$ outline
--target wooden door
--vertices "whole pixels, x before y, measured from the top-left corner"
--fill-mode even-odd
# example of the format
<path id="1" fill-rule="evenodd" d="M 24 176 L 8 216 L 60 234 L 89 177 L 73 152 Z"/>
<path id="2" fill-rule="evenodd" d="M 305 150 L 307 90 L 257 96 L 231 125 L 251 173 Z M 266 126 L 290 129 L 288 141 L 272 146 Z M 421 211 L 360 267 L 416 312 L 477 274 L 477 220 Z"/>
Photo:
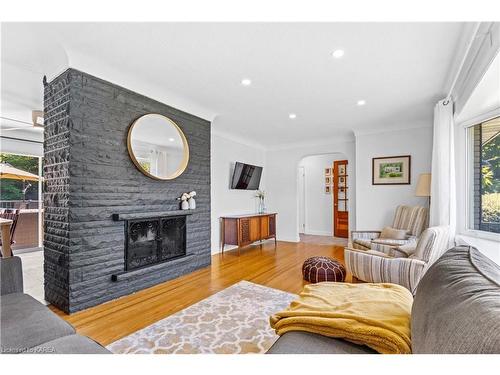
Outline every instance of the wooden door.
<path id="1" fill-rule="evenodd" d="M 341 160 L 339 161 L 335 161 L 333 167 L 333 227 L 334 236 L 339 237 L 348 238 L 348 181 L 347 168 L 348 160 Z"/>

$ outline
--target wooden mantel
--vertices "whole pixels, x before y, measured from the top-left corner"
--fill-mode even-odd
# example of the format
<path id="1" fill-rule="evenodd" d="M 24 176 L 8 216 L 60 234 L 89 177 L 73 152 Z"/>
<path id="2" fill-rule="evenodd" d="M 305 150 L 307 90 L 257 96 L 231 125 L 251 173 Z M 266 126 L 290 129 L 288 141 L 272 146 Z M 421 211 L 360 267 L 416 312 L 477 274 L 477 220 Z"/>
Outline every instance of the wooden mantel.
<path id="1" fill-rule="evenodd" d="M 198 210 L 174 210 L 172 211 L 153 212 L 123 213 L 117 213 L 112 215 L 112 219 L 115 221 L 122 221 L 138 219 L 144 219 L 161 217 L 176 216 L 185 216 L 194 214 Z"/>

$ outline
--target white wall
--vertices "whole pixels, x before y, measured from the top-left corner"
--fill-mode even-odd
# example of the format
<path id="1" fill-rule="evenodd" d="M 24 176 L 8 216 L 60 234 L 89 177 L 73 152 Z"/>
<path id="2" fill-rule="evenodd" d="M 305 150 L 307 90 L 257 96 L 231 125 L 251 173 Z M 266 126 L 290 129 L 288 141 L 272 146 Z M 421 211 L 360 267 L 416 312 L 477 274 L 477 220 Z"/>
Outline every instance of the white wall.
<path id="1" fill-rule="evenodd" d="M 247 163 L 264 167 L 261 179 L 260 189 L 265 191 L 265 180 L 267 172 L 265 164 L 265 153 L 264 149 L 259 147 L 236 142 L 235 140 L 226 138 L 222 135 L 212 132 L 211 139 L 211 230 L 212 254 L 220 252 L 220 224 L 219 219 L 221 215 L 228 214 L 252 213 L 257 211 L 257 201 L 255 197 L 255 191 L 237 190 L 230 189 L 230 180 L 232 176 L 232 169 L 236 161 Z"/>
<path id="2" fill-rule="evenodd" d="M 349 164 L 348 167 L 348 174 L 354 176 L 355 166 L 355 158 L 354 141 L 350 139 L 339 139 L 337 144 L 337 142 L 299 147 L 268 149 L 266 156 L 266 186 L 267 196 L 266 200 L 269 211 L 277 212 L 277 240 L 299 242 L 298 203 L 298 167 L 300 162 L 304 157 L 312 155 L 324 154 L 341 153 L 340 159 L 347 159 Z M 349 202 L 349 224 L 351 229 L 354 229 L 355 209 L 356 202 L 352 196 Z M 355 179 L 352 179 L 350 184 L 354 190 L 355 185 Z"/>
<path id="3" fill-rule="evenodd" d="M 432 137 L 432 127 L 420 127 L 420 128 L 392 131 L 370 134 L 357 134 L 356 139 L 356 230 L 375 230 L 380 229 L 391 224 L 396 206 L 402 204 L 427 206 L 428 199 L 414 196 L 418 178 L 421 173 L 429 173 L 431 169 Z M 372 158 L 377 157 L 394 156 L 399 155 L 411 155 L 411 185 L 372 185 Z"/>
<path id="4" fill-rule="evenodd" d="M 300 162 L 300 166 L 304 167 L 305 179 L 305 190 L 303 195 L 305 220 L 305 233 L 315 235 L 333 235 L 333 194 L 325 194 L 325 181 L 324 168 L 332 168 L 334 160 L 342 160 L 342 154 L 327 154 L 325 155 L 314 155 L 303 158 Z"/>

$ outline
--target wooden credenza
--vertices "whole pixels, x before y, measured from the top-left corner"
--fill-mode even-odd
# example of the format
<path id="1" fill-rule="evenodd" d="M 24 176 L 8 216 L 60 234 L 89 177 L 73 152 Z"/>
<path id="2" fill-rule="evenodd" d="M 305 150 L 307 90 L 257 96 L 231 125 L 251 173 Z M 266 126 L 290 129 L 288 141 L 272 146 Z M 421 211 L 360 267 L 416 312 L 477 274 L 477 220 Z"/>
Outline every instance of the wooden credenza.
<path id="1" fill-rule="evenodd" d="M 239 247 L 237 249 L 255 242 L 274 238 L 276 247 L 276 213 L 265 213 L 261 214 L 251 214 L 237 215 L 221 216 L 221 251 L 223 254 L 225 245 L 235 245 Z"/>

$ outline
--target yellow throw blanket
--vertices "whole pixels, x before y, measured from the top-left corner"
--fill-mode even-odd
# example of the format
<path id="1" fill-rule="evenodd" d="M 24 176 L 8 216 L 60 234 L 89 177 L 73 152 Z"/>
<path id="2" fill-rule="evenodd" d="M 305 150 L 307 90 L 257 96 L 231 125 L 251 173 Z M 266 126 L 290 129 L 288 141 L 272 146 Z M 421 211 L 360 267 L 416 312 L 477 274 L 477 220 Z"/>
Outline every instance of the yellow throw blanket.
<path id="1" fill-rule="evenodd" d="M 290 331 L 304 331 L 347 340 L 358 344 L 365 345 L 381 353 L 411 353 L 410 332 L 410 317 L 413 298 L 410 292 L 405 288 L 399 285 L 383 283 L 373 284 L 357 284 L 325 282 L 305 286 L 298 299 L 292 302 L 288 309 L 273 315 L 270 319 L 272 327 L 279 336 Z"/>

